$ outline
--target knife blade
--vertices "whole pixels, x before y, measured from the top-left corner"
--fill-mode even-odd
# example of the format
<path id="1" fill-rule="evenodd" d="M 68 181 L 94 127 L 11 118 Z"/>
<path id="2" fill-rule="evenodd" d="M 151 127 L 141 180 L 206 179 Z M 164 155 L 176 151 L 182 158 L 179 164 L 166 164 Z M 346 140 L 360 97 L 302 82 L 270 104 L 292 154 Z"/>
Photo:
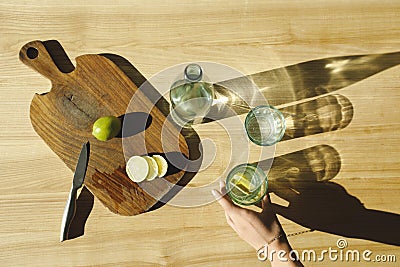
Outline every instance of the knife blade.
<path id="1" fill-rule="evenodd" d="M 68 234 L 70 226 L 75 214 L 76 208 L 76 204 L 77 192 L 79 188 L 81 188 L 84 182 L 86 172 L 89 158 L 89 146 L 90 146 L 89 142 L 83 143 L 83 145 L 79 156 L 74 175 L 71 189 L 67 200 L 62 219 L 61 228 L 60 238 L 60 242 L 64 241 L 68 239 Z"/>

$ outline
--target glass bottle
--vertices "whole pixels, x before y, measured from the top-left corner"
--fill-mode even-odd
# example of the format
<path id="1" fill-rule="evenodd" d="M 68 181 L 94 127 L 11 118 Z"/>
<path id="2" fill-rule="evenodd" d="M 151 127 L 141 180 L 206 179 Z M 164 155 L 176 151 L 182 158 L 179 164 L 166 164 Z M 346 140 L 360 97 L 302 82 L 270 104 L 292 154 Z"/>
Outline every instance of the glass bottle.
<path id="1" fill-rule="evenodd" d="M 188 64 L 184 70 L 183 77 L 172 84 L 170 91 L 171 109 L 171 115 L 174 121 L 179 125 L 183 127 L 190 127 L 191 125 L 201 123 L 210 110 L 214 99 L 214 88 L 211 82 L 204 81 L 203 71 L 200 65 L 196 64 Z"/>

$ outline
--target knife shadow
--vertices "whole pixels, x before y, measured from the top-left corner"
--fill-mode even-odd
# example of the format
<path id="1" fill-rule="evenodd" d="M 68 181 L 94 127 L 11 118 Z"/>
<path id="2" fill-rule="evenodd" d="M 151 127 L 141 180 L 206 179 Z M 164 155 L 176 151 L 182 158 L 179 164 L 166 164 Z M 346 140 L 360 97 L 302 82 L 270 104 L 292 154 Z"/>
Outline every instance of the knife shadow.
<path id="1" fill-rule="evenodd" d="M 84 235 L 85 226 L 88 218 L 92 210 L 94 203 L 94 197 L 92 193 L 84 186 L 83 187 L 80 194 L 76 201 L 76 208 L 75 215 L 70 225 L 68 235 L 66 240 L 74 239 Z"/>

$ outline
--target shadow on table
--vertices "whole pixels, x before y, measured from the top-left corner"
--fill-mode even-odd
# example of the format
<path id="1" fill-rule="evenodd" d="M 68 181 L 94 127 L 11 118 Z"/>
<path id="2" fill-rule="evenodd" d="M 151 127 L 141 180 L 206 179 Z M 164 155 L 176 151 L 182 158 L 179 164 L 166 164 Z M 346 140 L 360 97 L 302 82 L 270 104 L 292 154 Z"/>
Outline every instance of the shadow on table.
<path id="1" fill-rule="evenodd" d="M 269 184 L 270 191 L 289 202 L 289 207 L 273 204 L 275 211 L 286 218 L 312 230 L 317 230 L 342 236 L 352 238 L 359 238 L 394 245 L 400 245 L 400 233 L 397 228 L 400 224 L 400 215 L 388 212 L 370 209 L 366 208 L 360 200 L 354 196 L 350 195 L 341 185 L 333 182 L 316 182 L 296 180 L 289 180 L 285 181 L 272 181 Z"/>
<path id="2" fill-rule="evenodd" d="M 155 108 L 157 108 L 167 117 L 170 111 L 170 106 L 168 102 L 146 79 L 129 61 L 119 55 L 111 54 L 99 54 L 110 60 L 120 68 L 124 72 L 127 77 L 131 79 L 138 89 L 143 91 L 151 102 L 154 103 Z M 202 156 L 202 148 L 200 144 L 200 140 L 196 132 L 191 128 L 183 128 L 180 133 L 184 136 L 190 152 L 188 160 L 191 160 L 191 170 L 200 168 Z M 189 183 L 196 174 L 196 172 L 185 172 L 178 182 L 167 190 L 169 191 L 159 199 L 147 212 L 156 210 L 163 206 L 178 193 L 185 186 Z M 169 170 L 166 176 L 180 171 L 173 166 L 175 165 L 169 164 Z M 131 124 L 138 123 L 133 116 L 127 117 Z M 179 152 L 170 152 L 170 156 L 174 154 L 182 154 Z M 151 119 L 146 121 L 151 124 Z M 127 136 L 132 135 L 127 132 Z M 132 132 L 136 132 L 135 128 L 135 127 Z M 179 161 L 175 159 L 175 163 Z M 125 134 L 123 130 L 123 137 Z"/>
<path id="3" fill-rule="evenodd" d="M 331 95 L 323 96 L 316 99 L 278 109 L 284 114 L 286 125 L 286 129 L 282 141 L 306 136 L 343 129 L 349 125 L 353 117 L 353 106 L 349 99 L 342 95 L 338 94 Z M 223 115 L 215 111 L 211 111 L 210 118 L 206 119 L 204 123 L 215 121 L 222 118 L 218 114 Z M 233 110 L 225 110 L 223 114 L 224 118 L 234 116 L 236 115 Z M 251 109 L 247 109 L 243 112 L 247 113 Z"/>
<path id="4" fill-rule="evenodd" d="M 340 185 L 331 181 L 340 171 L 341 163 L 340 155 L 333 147 L 325 145 L 319 145 L 275 158 L 268 174 L 268 190 L 290 203 L 287 208 L 273 203 L 275 211 L 286 218 L 307 228 L 352 238 L 359 238 L 394 245 L 400 245 L 400 233 L 397 228 L 400 223 L 400 215 L 366 208 L 359 199 L 351 195 Z M 261 168 L 268 165 L 268 161 L 262 161 L 258 163 Z"/>
<path id="5" fill-rule="evenodd" d="M 68 233 L 67 240 L 73 239 L 84 235 L 85 225 L 88 218 L 92 210 L 94 203 L 94 197 L 92 193 L 84 186 L 82 189 L 80 194 L 76 201 L 76 208 L 75 215 L 70 225 Z"/>
<path id="6" fill-rule="evenodd" d="M 295 138 L 343 129 L 349 125 L 353 117 L 353 107 L 349 99 L 339 94 L 328 95 L 314 100 L 291 106 L 280 109 L 284 116 L 285 117 L 286 127 L 285 133 L 282 141 Z"/>
<path id="7" fill-rule="evenodd" d="M 143 132 L 151 125 L 152 121 L 152 117 L 150 114 L 143 112 L 129 112 L 118 117 L 121 121 L 122 126 L 120 131 L 116 138 L 124 138 L 136 135 L 137 134 Z"/>
<path id="8" fill-rule="evenodd" d="M 318 145 L 306 149 L 297 151 L 292 153 L 269 159 L 258 162 L 258 167 L 268 172 L 268 182 L 284 180 L 309 181 L 315 182 L 320 181 L 327 181 L 332 179 L 339 173 L 341 166 L 341 161 L 339 153 L 332 146 L 326 145 Z"/>
<path id="9" fill-rule="evenodd" d="M 252 99 L 254 92 L 245 88 L 241 91 L 239 95 L 228 88 L 238 88 L 238 83 L 248 88 L 250 79 L 260 90 L 263 95 L 270 105 L 276 106 L 319 96 L 330 93 L 353 84 L 394 66 L 400 64 L 400 52 L 391 52 L 393 53 L 358 55 L 335 57 L 313 60 L 300 63 L 276 69 L 261 72 L 220 82 L 215 85 L 217 99 L 225 99 L 224 103 L 237 114 L 247 113 L 250 108 L 255 107 L 248 103 L 244 102 L 243 99 Z M 220 114 L 222 119 L 225 110 L 222 106 Z M 226 117 L 233 116 L 230 112 Z"/>
<path id="10" fill-rule="evenodd" d="M 141 90 L 154 105 L 153 108 L 158 108 L 166 117 L 169 113 L 169 104 L 159 93 L 133 65 L 129 61 L 122 57 L 114 54 L 99 54 L 112 62 L 123 71 L 126 76 L 134 83 L 139 90 Z M 122 124 L 130 127 L 124 127 L 117 137 L 121 138 L 133 136 L 144 131 L 152 123 L 154 123 L 153 118 L 149 114 L 142 112 L 128 112 L 121 115 Z M 51 40 L 42 42 L 59 70 L 64 73 L 71 73 L 75 68 L 65 51 L 59 42 L 55 40 Z M 80 197 L 86 201 L 83 204 L 84 210 L 78 209 L 76 214 L 77 219 L 74 223 L 70 238 L 73 238 L 83 234 L 84 225 L 89 215 L 91 208 L 87 207 L 89 196 L 94 197 L 85 187 Z M 187 143 L 190 152 L 188 156 L 189 160 L 198 160 L 196 164 L 201 163 L 202 149 L 200 145 L 200 140 L 195 131 L 191 129 L 185 129 L 181 131 Z M 185 172 L 177 184 L 179 186 L 172 186 L 169 191 L 161 200 L 166 202 L 180 191 L 181 186 L 185 186 L 194 176 L 197 172 Z M 181 171 L 171 167 L 168 174 L 172 174 Z M 159 201 L 151 210 L 161 207 L 164 203 Z M 127 88 L 128 91 L 133 88 Z M 180 151 L 175 154 L 181 154 Z M 124 173 L 124 168 L 122 168 Z"/>
<path id="11" fill-rule="evenodd" d="M 259 103 L 255 100 L 264 96 L 269 105 L 276 106 L 289 104 L 296 101 L 306 101 L 302 103 L 287 106 L 280 109 L 284 114 L 287 126 L 285 134 L 282 140 L 286 140 L 345 128 L 351 122 L 353 115 L 353 107 L 349 99 L 339 94 L 325 95 L 360 81 L 387 69 L 400 64 L 400 51 L 392 53 L 346 56 L 321 59 L 304 62 L 281 68 L 261 72 L 216 83 L 215 92 L 216 104 L 212 106 L 205 123 L 247 113 Z M 261 93 L 255 93 L 254 85 L 259 88 Z M 307 101 L 310 98 L 319 96 L 319 98 Z M 228 88 L 235 88 L 235 92 Z"/>
<path id="12" fill-rule="evenodd" d="M 299 224 L 312 229 L 345 236 L 365 239 L 399 246 L 400 234 L 397 228 L 400 223 L 400 216 L 392 213 L 368 209 L 355 197 L 347 193 L 343 187 L 330 181 L 339 172 L 341 164 L 340 156 L 332 146 L 321 145 L 275 158 L 269 173 L 269 190 L 289 202 L 289 207 L 274 205 L 277 213 Z M 270 105 L 276 106 L 327 94 L 355 83 L 400 63 L 400 51 L 395 53 L 360 55 L 328 58 L 309 61 L 277 69 L 262 72 L 222 82 L 215 85 L 217 97 L 226 99 L 225 105 L 218 107 L 215 120 L 247 113 L 251 106 L 243 101 L 239 95 L 227 89 L 231 83 L 238 85 L 244 80 L 250 80 L 260 88 L 263 96 L 268 100 Z M 289 117 L 288 130 L 284 140 L 319 133 L 342 129 L 350 123 L 353 115 L 353 107 L 348 99 L 340 95 L 330 95 L 280 109 Z M 83 235 L 85 224 L 93 206 L 93 195 L 84 187 L 78 199 L 76 214 L 71 226 L 69 239 Z M 60 44 L 56 41 L 47 41 L 43 43 L 60 71 L 67 73 L 73 71 L 74 67 Z M 128 61 L 122 57 L 112 54 L 101 54 L 117 65 L 135 84 L 138 88 L 146 82 L 145 77 Z M 164 98 L 160 98 L 157 90 L 149 84 L 146 88 L 146 94 L 166 117 L 169 113 L 169 104 Z M 198 146 L 199 138 L 193 130 L 185 129 L 182 134 L 187 138 L 192 149 L 189 159 L 196 159 L 201 156 L 201 150 Z M 150 210 L 156 210 L 180 191 L 176 186 L 166 197 L 153 206 Z M 179 183 L 183 187 L 192 179 L 195 173 L 186 173 Z M 260 162 L 260 166 L 271 166 L 271 160 Z"/>
<path id="13" fill-rule="evenodd" d="M 261 72 L 216 83 L 215 92 L 216 104 L 212 106 L 205 123 L 247 113 L 252 108 L 259 104 L 256 100 L 263 96 L 271 106 L 287 105 L 295 101 L 308 101 L 298 104 L 290 105 L 280 109 L 283 113 L 286 113 L 287 129 L 283 140 L 342 129 L 348 125 L 352 119 L 353 109 L 351 102 L 345 97 L 341 95 L 326 95 L 365 79 L 387 69 L 400 64 L 400 52 L 391 53 L 345 56 L 320 59 L 304 62 L 281 68 Z M 254 85 L 261 90 L 257 93 L 254 89 Z M 309 101 L 307 99 L 320 96 L 319 98 Z M 235 91 L 229 88 L 235 88 Z"/>

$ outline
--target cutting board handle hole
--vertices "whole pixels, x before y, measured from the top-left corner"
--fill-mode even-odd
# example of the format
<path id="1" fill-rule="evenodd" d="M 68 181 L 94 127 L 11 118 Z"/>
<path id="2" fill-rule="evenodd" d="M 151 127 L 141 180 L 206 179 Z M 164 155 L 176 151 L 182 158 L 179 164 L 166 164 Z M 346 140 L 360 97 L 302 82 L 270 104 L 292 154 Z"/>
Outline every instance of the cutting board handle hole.
<path id="1" fill-rule="evenodd" d="M 37 49 L 32 47 L 30 47 L 26 50 L 28 51 L 26 52 L 29 59 L 34 59 L 38 57 L 39 53 Z"/>

